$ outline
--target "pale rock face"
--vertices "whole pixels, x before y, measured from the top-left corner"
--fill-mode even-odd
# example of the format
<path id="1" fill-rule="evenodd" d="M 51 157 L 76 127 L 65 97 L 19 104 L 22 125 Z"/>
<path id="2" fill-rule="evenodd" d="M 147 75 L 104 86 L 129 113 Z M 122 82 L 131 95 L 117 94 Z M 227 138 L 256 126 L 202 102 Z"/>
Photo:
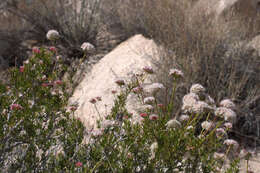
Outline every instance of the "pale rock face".
<path id="1" fill-rule="evenodd" d="M 141 35 L 137 35 L 122 43 L 113 50 L 97 63 L 76 88 L 73 95 L 68 102 L 72 103 L 75 102 L 79 103 L 79 107 L 75 112 L 75 116 L 79 118 L 83 122 L 87 129 L 96 128 L 96 122 L 99 118 L 99 113 L 103 119 L 108 115 L 114 103 L 115 96 L 110 92 L 116 88 L 119 94 L 119 87 L 114 81 L 119 78 L 130 79 L 131 74 L 141 71 L 144 66 L 153 66 L 153 62 L 156 62 L 158 59 L 157 52 L 158 50 L 156 44 L 151 40 L 145 38 Z M 126 106 L 129 112 L 133 113 L 133 121 L 139 121 L 140 117 L 137 112 L 137 108 L 142 105 L 138 105 L 139 102 L 136 94 L 130 94 L 127 102 Z M 98 112 L 96 110 L 94 105 L 89 102 L 90 99 L 98 96 L 102 97 L 102 101 L 96 103 L 96 105 Z M 145 82 L 152 82 L 148 80 Z"/>
<path id="2" fill-rule="evenodd" d="M 249 49 L 257 50 L 256 51 L 257 55 L 260 56 L 260 35 L 258 35 L 255 37 L 250 41 L 246 44 L 246 48 Z"/>
<path id="3" fill-rule="evenodd" d="M 193 10 L 194 10 L 198 12 L 199 11 L 205 14 L 206 15 L 213 15 L 217 17 L 223 14 L 224 12 L 225 11 L 230 9 L 231 8 L 236 6 L 236 9 L 239 9 L 238 14 L 239 12 L 243 13 L 244 12 L 243 9 L 249 9 L 252 11 L 259 12 L 260 6 L 260 1 L 258 0 L 217 0 L 206 0 L 208 1 L 202 0 L 200 0 L 194 5 Z"/>

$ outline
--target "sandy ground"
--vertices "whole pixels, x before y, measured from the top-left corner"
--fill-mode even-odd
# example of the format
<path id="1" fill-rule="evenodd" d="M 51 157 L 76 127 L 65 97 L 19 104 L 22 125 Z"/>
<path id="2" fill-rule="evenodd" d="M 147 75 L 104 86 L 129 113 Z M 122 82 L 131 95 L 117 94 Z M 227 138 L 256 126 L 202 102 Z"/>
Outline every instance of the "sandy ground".
<path id="1" fill-rule="evenodd" d="M 250 171 L 254 171 L 251 173 L 260 173 L 260 148 L 258 148 L 257 151 L 252 157 L 249 161 L 248 166 L 248 170 Z M 240 173 L 247 173 L 247 166 L 246 162 L 248 161 L 244 160 L 241 160 L 241 168 Z"/>

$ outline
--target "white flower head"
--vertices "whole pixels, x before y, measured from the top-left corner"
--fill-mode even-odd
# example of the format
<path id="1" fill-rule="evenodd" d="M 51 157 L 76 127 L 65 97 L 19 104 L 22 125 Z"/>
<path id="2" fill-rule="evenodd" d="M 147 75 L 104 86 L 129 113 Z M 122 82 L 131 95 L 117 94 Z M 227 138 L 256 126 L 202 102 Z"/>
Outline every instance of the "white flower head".
<path id="1" fill-rule="evenodd" d="M 47 39 L 53 41 L 59 39 L 60 35 L 59 35 L 58 31 L 54 30 L 49 30 L 46 35 Z"/>
<path id="2" fill-rule="evenodd" d="M 187 94 L 184 96 L 182 100 L 183 104 L 189 105 L 193 105 L 194 104 L 198 101 L 199 101 L 199 96 L 197 94 L 193 93 L 188 93 L 190 94 Z"/>
<path id="3" fill-rule="evenodd" d="M 188 115 L 184 114 L 179 117 L 179 121 L 183 123 L 183 122 L 187 122 L 188 121 L 190 117 Z"/>
<path id="4" fill-rule="evenodd" d="M 183 72 L 177 69 L 170 69 L 169 76 L 171 76 L 175 78 L 180 78 L 184 77 L 184 76 Z"/>
<path id="5" fill-rule="evenodd" d="M 22 63 L 26 64 L 29 64 L 29 59 L 27 59 L 27 60 Z"/>
<path id="6" fill-rule="evenodd" d="M 225 107 L 231 109 L 235 109 L 236 105 L 229 99 L 225 99 L 221 101 L 220 104 L 221 107 Z"/>
<path id="7" fill-rule="evenodd" d="M 158 144 L 159 143 L 156 142 L 152 143 L 152 144 L 150 148 L 152 152 L 155 152 L 158 148 Z"/>
<path id="8" fill-rule="evenodd" d="M 224 123 L 224 127 L 227 129 L 231 129 L 233 125 L 231 124 L 233 123 L 228 122 L 226 123 Z"/>
<path id="9" fill-rule="evenodd" d="M 181 123 L 178 121 L 174 119 L 171 119 L 173 120 L 169 120 L 166 124 L 166 126 L 169 130 L 169 128 L 177 129 L 181 127 Z"/>
<path id="10" fill-rule="evenodd" d="M 232 146 L 233 148 L 233 149 L 237 150 L 239 147 L 239 146 L 238 142 L 232 139 L 226 139 L 223 144 L 228 146 Z"/>
<path id="11" fill-rule="evenodd" d="M 93 44 L 92 46 L 92 44 L 88 42 L 84 42 L 81 46 L 81 48 L 84 52 L 89 53 L 91 53 L 95 51 L 95 48 Z"/>
<path id="12" fill-rule="evenodd" d="M 154 109 L 155 108 L 151 105 L 143 105 L 142 108 L 142 112 L 149 111 L 153 111 Z"/>
<path id="13" fill-rule="evenodd" d="M 204 93 L 206 91 L 204 87 L 202 85 L 198 84 L 193 84 L 190 89 L 190 93 L 196 93 L 194 94 Z"/>
<path id="14" fill-rule="evenodd" d="M 144 98 L 144 103 L 147 104 L 153 104 L 155 102 L 155 98 L 153 97 L 148 97 Z"/>
<path id="15" fill-rule="evenodd" d="M 198 95 L 193 93 L 188 93 L 190 94 L 186 94 L 183 98 L 182 100 L 183 104 L 182 109 L 184 112 L 191 112 L 192 108 L 194 105 L 195 104 L 199 101 L 199 97 Z"/>
<path id="16" fill-rule="evenodd" d="M 202 101 L 199 101 L 197 102 L 193 105 L 191 109 L 193 111 L 191 112 L 202 114 L 202 113 L 206 113 L 210 112 L 214 110 L 214 108 L 208 105 L 206 102 Z"/>
<path id="17" fill-rule="evenodd" d="M 226 132 L 223 128 L 217 128 L 215 132 L 217 137 L 220 138 L 227 138 L 228 136 Z"/>
<path id="18" fill-rule="evenodd" d="M 193 130 L 195 128 L 191 125 L 187 127 L 187 130 Z"/>
<path id="19" fill-rule="evenodd" d="M 145 93 L 152 95 L 154 95 L 159 91 L 165 88 L 163 84 L 159 83 L 152 83 L 152 84 L 145 86 L 144 89 Z"/>
<path id="20" fill-rule="evenodd" d="M 213 129 L 214 127 L 214 123 L 210 121 L 205 121 L 201 123 L 201 127 L 207 131 L 209 131 Z"/>
<path id="21" fill-rule="evenodd" d="M 237 118 L 237 117 L 236 113 L 232 110 L 228 108 L 222 107 L 220 107 L 215 110 L 215 114 L 217 117 L 221 117 L 225 119 L 224 120 L 233 124 L 236 122 Z"/>
<path id="22" fill-rule="evenodd" d="M 151 153 L 151 155 L 150 159 L 154 159 L 155 157 L 155 153 L 158 148 L 158 144 L 159 143 L 155 142 L 151 144 L 153 145 L 150 146 Z"/>

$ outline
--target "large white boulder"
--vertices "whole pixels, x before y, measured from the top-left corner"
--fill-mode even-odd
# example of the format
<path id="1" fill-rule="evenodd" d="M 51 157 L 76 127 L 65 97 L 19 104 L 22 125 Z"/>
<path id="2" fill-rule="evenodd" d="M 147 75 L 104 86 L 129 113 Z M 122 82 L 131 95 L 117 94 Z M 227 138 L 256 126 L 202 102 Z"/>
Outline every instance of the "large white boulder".
<path id="1" fill-rule="evenodd" d="M 133 72 L 137 72 L 141 70 L 144 66 L 152 66 L 154 61 L 155 63 L 158 59 L 157 52 L 158 52 L 158 48 L 153 40 L 146 39 L 141 35 L 136 35 L 126 41 L 122 43 L 98 62 L 98 63 L 94 65 L 92 69 L 77 87 L 75 90 L 73 95 L 70 99 L 70 104 L 77 102 L 78 104 L 78 109 L 76 110 L 74 115 L 82 121 L 87 129 L 88 130 L 96 127 L 96 122 L 99 118 L 99 113 L 103 117 L 108 115 L 114 103 L 115 96 L 110 92 L 114 89 L 119 90 L 119 89 L 115 83 L 115 79 L 122 78 L 128 80 Z M 98 96 L 102 97 L 102 101 L 96 103 L 97 111 L 93 104 L 89 102 L 89 100 Z M 133 109 L 137 106 L 129 104 L 129 109 Z M 135 98 L 131 97 L 134 100 L 130 101 L 136 103 Z"/>

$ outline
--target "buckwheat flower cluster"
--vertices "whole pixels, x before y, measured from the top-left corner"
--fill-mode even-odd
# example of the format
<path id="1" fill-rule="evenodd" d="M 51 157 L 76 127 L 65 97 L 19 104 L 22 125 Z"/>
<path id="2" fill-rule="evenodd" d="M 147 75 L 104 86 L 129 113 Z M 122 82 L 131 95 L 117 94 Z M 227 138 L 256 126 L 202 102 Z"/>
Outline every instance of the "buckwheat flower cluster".
<path id="1" fill-rule="evenodd" d="M 187 127 L 187 130 L 193 130 L 195 128 L 191 125 Z"/>
<path id="2" fill-rule="evenodd" d="M 197 103 L 196 101 L 196 105 L 195 103 L 192 108 L 191 107 L 192 112 L 201 114 L 204 113 L 208 113 L 212 111 L 213 109 L 214 111 L 214 108 L 208 105 L 206 102 L 202 101 L 198 101 Z"/>
<path id="3" fill-rule="evenodd" d="M 154 72 L 153 68 L 150 66 L 146 66 L 144 67 L 143 68 L 143 69 L 146 73 L 151 74 L 155 73 Z"/>
<path id="4" fill-rule="evenodd" d="M 150 105 L 154 103 L 155 102 L 155 98 L 153 97 L 148 97 L 144 98 L 144 103 L 146 104 L 150 104 Z"/>
<path id="5" fill-rule="evenodd" d="M 236 105 L 229 99 L 225 99 L 221 101 L 219 105 L 222 107 L 223 107 L 231 109 L 235 109 Z"/>
<path id="6" fill-rule="evenodd" d="M 60 35 L 59 35 L 58 31 L 54 30 L 49 30 L 46 35 L 47 39 L 53 41 L 59 39 Z"/>
<path id="7" fill-rule="evenodd" d="M 215 129 L 215 131 L 214 132 L 217 138 L 219 138 L 223 141 L 225 141 L 224 144 L 227 145 L 233 145 L 236 147 L 239 145 L 233 140 L 225 140 L 229 138 L 228 137 L 227 131 L 231 129 L 233 124 L 237 122 L 237 116 L 235 112 L 234 111 L 236 106 L 235 105 L 230 99 L 226 99 L 222 100 L 219 104 L 220 107 L 217 107 L 215 102 L 213 98 L 205 92 L 206 90 L 202 85 L 198 84 L 193 84 L 190 89 L 190 93 L 186 94 L 183 98 L 182 101 L 183 105 L 182 106 L 182 113 L 185 113 L 184 114 L 180 116 L 178 120 L 183 124 L 189 120 L 190 116 L 195 114 L 204 115 L 205 119 L 207 115 L 207 121 L 205 121 L 200 124 L 202 128 L 203 129 L 209 132 Z M 216 129 L 215 128 L 216 120 L 224 120 L 224 123 L 220 125 L 220 127 Z M 205 135 L 207 134 L 202 134 Z"/>
<path id="8" fill-rule="evenodd" d="M 188 115 L 184 114 L 179 117 L 179 121 L 183 123 L 188 121 L 190 117 Z"/>
<path id="9" fill-rule="evenodd" d="M 231 124 L 233 123 L 226 122 L 228 123 L 224 123 L 224 127 L 227 129 L 231 129 L 233 125 Z"/>
<path id="10" fill-rule="evenodd" d="M 81 49 L 86 53 L 91 53 L 95 51 L 95 48 L 93 44 L 92 46 L 92 44 L 88 42 L 84 42 L 81 46 Z"/>
<path id="11" fill-rule="evenodd" d="M 182 108 L 183 112 L 188 113 L 200 113 L 198 114 L 207 113 L 211 113 L 215 111 L 216 107 L 214 99 L 209 95 L 205 92 L 206 90 L 202 85 L 198 84 L 193 84 L 190 89 L 190 93 L 189 93 L 183 97 L 183 104 Z"/>
<path id="12" fill-rule="evenodd" d="M 236 150 L 240 147 L 239 146 L 238 142 L 232 139 L 226 139 L 223 144 L 229 146 L 229 147 L 233 147 L 234 150 Z"/>
<path id="13" fill-rule="evenodd" d="M 166 128 L 168 129 L 172 128 L 173 129 L 177 129 L 181 127 L 181 123 L 178 121 L 174 119 L 170 120 L 166 123 Z"/>
<path id="14" fill-rule="evenodd" d="M 153 111 L 154 109 L 155 108 L 151 105 L 143 105 L 141 108 L 142 113 L 143 112 L 148 111 Z"/>
<path id="15" fill-rule="evenodd" d="M 204 130 L 209 131 L 213 129 L 215 125 L 214 124 L 213 122 L 209 121 L 205 121 L 201 123 L 201 126 Z"/>
<path id="16" fill-rule="evenodd" d="M 236 122 L 237 118 L 237 117 L 236 113 L 232 110 L 228 108 L 224 107 L 218 107 L 215 111 L 215 115 L 218 117 L 222 118 L 227 122 L 229 122 L 233 124 Z"/>
<path id="17" fill-rule="evenodd" d="M 161 90 L 165 88 L 163 84 L 159 83 L 152 83 L 152 84 L 145 86 L 144 89 L 145 93 L 151 95 L 155 95 Z"/>
<path id="18" fill-rule="evenodd" d="M 133 92 L 136 94 L 141 94 L 143 92 L 143 88 L 140 86 L 133 88 Z"/>
<path id="19" fill-rule="evenodd" d="M 204 87 L 202 85 L 198 84 L 193 84 L 190 89 L 190 93 L 196 93 L 194 94 L 204 93 L 206 91 Z"/>
<path id="20" fill-rule="evenodd" d="M 219 138 L 226 139 L 228 136 L 226 132 L 223 128 L 217 128 L 215 132 L 216 133 L 216 137 Z"/>
<path id="21" fill-rule="evenodd" d="M 193 93 L 188 93 L 190 94 L 185 95 L 182 100 L 183 104 L 182 109 L 184 112 L 190 112 L 192 111 L 192 107 L 199 101 L 199 99 L 198 95 L 197 95 Z"/>
<path id="22" fill-rule="evenodd" d="M 174 78 L 183 78 L 184 76 L 183 72 L 177 69 L 170 69 L 169 76 L 172 76 Z"/>

